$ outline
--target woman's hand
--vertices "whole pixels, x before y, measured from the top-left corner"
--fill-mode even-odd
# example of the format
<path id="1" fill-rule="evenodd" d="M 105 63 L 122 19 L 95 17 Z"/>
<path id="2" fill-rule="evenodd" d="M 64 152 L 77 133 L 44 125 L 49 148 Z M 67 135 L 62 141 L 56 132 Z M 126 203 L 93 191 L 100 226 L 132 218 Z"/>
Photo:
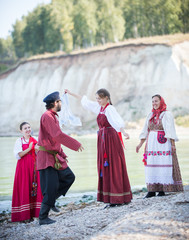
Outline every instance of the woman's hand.
<path id="1" fill-rule="evenodd" d="M 125 140 L 126 140 L 130 139 L 130 137 L 128 133 L 124 132 L 123 134 L 125 138 Z"/>
<path id="2" fill-rule="evenodd" d="M 120 129 L 120 131 L 124 136 L 126 141 L 127 140 L 130 138 L 130 137 L 128 133 L 127 134 L 122 126 Z"/>
<path id="3" fill-rule="evenodd" d="M 33 142 L 32 141 L 29 145 L 29 147 L 23 151 L 18 153 L 19 157 L 21 158 L 31 151 L 33 146 Z"/>
<path id="4" fill-rule="evenodd" d="M 138 153 L 142 145 L 140 144 L 139 143 L 136 147 L 136 153 Z"/>
<path id="5" fill-rule="evenodd" d="M 66 90 L 65 88 L 64 93 L 67 93 L 72 96 L 80 100 L 83 98 L 79 95 L 74 93 L 73 93 L 67 89 Z"/>
<path id="6" fill-rule="evenodd" d="M 146 139 L 141 139 L 140 142 L 136 147 L 136 153 L 140 152 L 139 151 Z"/>
<path id="7" fill-rule="evenodd" d="M 64 92 L 65 93 L 71 94 L 71 92 L 67 89 L 65 89 Z"/>
<path id="8" fill-rule="evenodd" d="M 32 141 L 29 145 L 28 149 L 31 150 L 33 146 L 33 142 Z"/>

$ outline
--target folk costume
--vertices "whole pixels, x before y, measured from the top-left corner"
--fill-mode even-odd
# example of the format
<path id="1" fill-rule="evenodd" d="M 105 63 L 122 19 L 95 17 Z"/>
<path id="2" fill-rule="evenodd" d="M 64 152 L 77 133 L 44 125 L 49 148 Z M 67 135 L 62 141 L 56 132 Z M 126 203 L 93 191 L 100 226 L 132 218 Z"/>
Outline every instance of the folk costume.
<path id="1" fill-rule="evenodd" d="M 51 223 L 48 218 L 48 213 L 50 208 L 54 207 L 56 199 L 62 195 L 66 196 L 65 195 L 70 187 L 73 183 L 75 179 L 75 176 L 67 164 L 66 155 L 61 148 L 61 144 L 73 150 L 77 151 L 81 145 L 78 141 L 63 133 L 60 128 L 57 113 L 50 109 L 45 112 L 41 117 L 39 135 L 38 139 L 39 151 L 37 155 L 37 168 L 40 173 L 40 180 L 43 197 L 42 207 L 40 211 L 39 220 L 47 219 L 47 222 L 42 222 L 39 224 L 47 224 Z M 54 97 L 56 101 L 56 98 L 60 96 L 58 95 Z"/>
<path id="2" fill-rule="evenodd" d="M 42 195 L 40 185 L 40 180 L 38 171 L 36 171 L 36 156 L 34 148 L 37 142 L 35 138 L 31 137 L 28 141 L 23 137 L 16 140 L 14 150 L 14 154 L 17 160 L 18 160 L 15 174 L 13 191 L 12 202 L 12 207 L 11 218 L 12 222 L 22 221 L 31 219 L 34 217 L 39 217 L 39 213 L 41 205 L 42 199 Z M 20 158 L 18 154 L 28 148 L 31 142 L 33 142 L 32 150 L 22 157 Z"/>
<path id="3" fill-rule="evenodd" d="M 118 132 L 120 132 L 120 128 L 124 127 L 124 123 L 122 119 L 113 106 L 108 104 L 106 106 L 104 109 L 96 102 L 88 100 L 86 96 L 83 96 L 81 103 L 84 108 L 91 111 L 97 115 L 97 122 L 99 127 L 97 147 L 98 151 L 97 156 L 98 182 L 98 186 L 97 201 L 113 204 L 119 204 L 128 203 L 132 200 L 132 195 L 129 181 L 127 173 L 124 152 L 123 148 Z"/>
<path id="4" fill-rule="evenodd" d="M 152 112 L 148 116 L 145 123 L 144 127 L 140 135 L 139 139 L 146 139 L 146 143 L 143 162 L 145 166 L 145 178 L 147 186 L 148 192 L 172 192 L 183 191 L 183 188 L 181 175 L 176 152 L 172 152 L 171 145 L 171 139 L 178 141 L 176 134 L 172 113 L 166 110 L 166 105 L 163 98 L 161 97 L 160 107 L 156 110 L 152 108 Z"/>

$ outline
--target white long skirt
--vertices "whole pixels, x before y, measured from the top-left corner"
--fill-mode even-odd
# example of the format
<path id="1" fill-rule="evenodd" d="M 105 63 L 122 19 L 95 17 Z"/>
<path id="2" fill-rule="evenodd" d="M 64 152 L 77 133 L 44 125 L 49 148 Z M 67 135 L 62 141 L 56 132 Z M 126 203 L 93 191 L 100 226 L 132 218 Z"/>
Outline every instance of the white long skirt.
<path id="1" fill-rule="evenodd" d="M 171 147 L 171 143 L 169 139 L 164 143 L 159 143 L 157 137 L 158 139 L 158 132 L 156 131 L 150 131 L 149 134 L 147 141 L 146 153 L 147 157 L 147 164 L 145 167 L 145 176 L 146 184 L 164 184 L 168 185 L 170 184 L 174 184 L 173 175 L 173 165 Z"/>

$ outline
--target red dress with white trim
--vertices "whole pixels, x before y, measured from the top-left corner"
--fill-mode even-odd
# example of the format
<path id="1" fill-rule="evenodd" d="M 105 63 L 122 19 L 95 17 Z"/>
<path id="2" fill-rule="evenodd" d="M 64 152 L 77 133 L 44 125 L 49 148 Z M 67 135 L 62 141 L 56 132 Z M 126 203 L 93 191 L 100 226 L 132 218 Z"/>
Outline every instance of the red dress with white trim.
<path id="1" fill-rule="evenodd" d="M 13 192 L 12 201 L 12 211 L 11 218 L 12 222 L 22 221 L 31 219 L 34 217 L 38 217 L 41 205 L 42 199 L 42 195 L 40 185 L 40 180 L 39 173 L 36 169 L 35 158 L 35 152 L 34 145 L 38 142 L 33 138 L 31 136 L 29 142 L 27 142 L 22 138 L 16 141 L 21 141 L 22 151 L 23 151 L 29 147 L 30 142 L 34 142 L 32 150 L 20 159 L 18 160 L 15 173 Z"/>
<path id="2" fill-rule="evenodd" d="M 101 110 L 97 117 L 97 122 L 99 127 L 98 136 L 98 140 L 97 144 L 98 150 L 97 164 L 99 177 L 98 180 L 98 187 L 97 200 L 106 203 L 117 204 L 121 204 L 131 202 L 132 196 L 130 185 L 126 168 L 126 164 L 125 159 L 123 147 L 118 133 L 110 124 L 107 119 L 104 113 L 105 110 L 108 105 L 103 109 L 101 107 Z"/>
<path id="3" fill-rule="evenodd" d="M 124 127 L 124 122 L 123 120 L 114 107 L 114 106 L 107 104 L 104 109 L 96 102 L 88 100 L 86 96 L 83 96 L 81 102 L 83 107 L 97 115 L 97 121 L 99 128 L 98 134 L 97 151 L 98 157 L 97 155 L 98 179 L 98 187 L 97 200 L 106 203 L 117 204 L 121 204 L 130 202 L 132 198 L 132 194 L 126 168 L 126 165 L 124 153 L 123 146 L 120 139 L 119 134 L 121 128 Z"/>

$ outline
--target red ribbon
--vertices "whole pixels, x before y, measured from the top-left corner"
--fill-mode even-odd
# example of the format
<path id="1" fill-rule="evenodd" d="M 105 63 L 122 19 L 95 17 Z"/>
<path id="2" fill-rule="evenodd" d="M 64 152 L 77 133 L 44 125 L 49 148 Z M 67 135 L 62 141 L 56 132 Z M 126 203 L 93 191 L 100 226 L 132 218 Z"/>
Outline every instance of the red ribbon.
<path id="1" fill-rule="evenodd" d="M 32 153 L 32 157 L 34 162 L 34 167 L 33 178 L 32 187 L 31 196 L 33 197 L 37 195 L 37 183 L 36 168 L 36 157 L 35 150 L 35 146 L 37 143 L 36 139 L 35 139 L 32 137 L 30 137 L 29 142 L 29 144 L 33 142 L 32 148 L 30 152 Z"/>
<path id="2" fill-rule="evenodd" d="M 118 135 L 122 144 L 123 148 L 126 149 L 124 145 L 124 144 L 121 132 L 118 132 Z"/>

